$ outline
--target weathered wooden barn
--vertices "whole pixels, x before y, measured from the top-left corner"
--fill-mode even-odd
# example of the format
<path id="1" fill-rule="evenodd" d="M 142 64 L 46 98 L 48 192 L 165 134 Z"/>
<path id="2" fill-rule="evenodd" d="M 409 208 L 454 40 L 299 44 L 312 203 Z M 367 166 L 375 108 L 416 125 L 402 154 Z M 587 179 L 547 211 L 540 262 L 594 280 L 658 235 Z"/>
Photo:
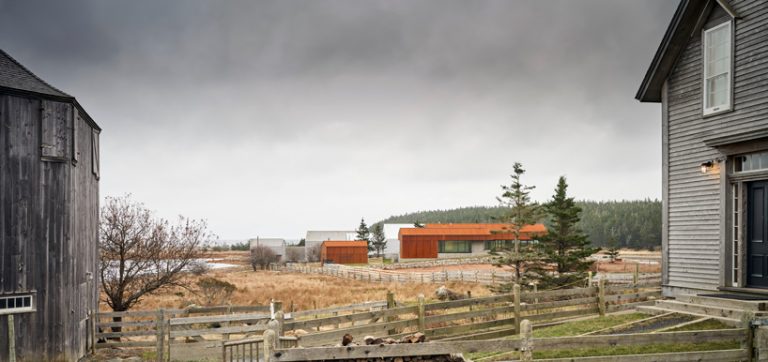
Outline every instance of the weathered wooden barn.
<path id="1" fill-rule="evenodd" d="M 323 242 L 321 248 L 321 261 L 325 263 L 329 262 L 339 264 L 368 264 L 368 243 L 365 241 L 332 241 L 328 240 Z"/>
<path id="2" fill-rule="evenodd" d="M 757 293 L 768 293 L 768 81 L 768 6 L 764 0 L 682 0 L 679 5 L 636 95 L 641 102 L 661 102 L 663 226 L 662 232 L 663 284 L 665 296 L 715 290 Z"/>
<path id="3" fill-rule="evenodd" d="M 0 49 L 0 361 L 9 361 L 9 351 L 13 346 L 18 361 L 76 361 L 84 356 L 92 343 L 92 316 L 97 310 L 99 282 L 97 265 L 98 255 L 99 127 L 73 97 L 44 82 Z M 9 332 L 16 336 L 9 340 Z"/>
<path id="4" fill-rule="evenodd" d="M 400 241 L 400 259 L 424 259 L 458 257 L 485 255 L 491 250 L 510 246 L 515 237 L 507 224 L 428 224 L 423 227 L 401 228 L 398 237 Z M 525 225 L 521 230 L 520 240 L 527 241 L 534 240 L 537 235 L 542 235 L 546 233 L 546 229 L 543 224 Z"/>

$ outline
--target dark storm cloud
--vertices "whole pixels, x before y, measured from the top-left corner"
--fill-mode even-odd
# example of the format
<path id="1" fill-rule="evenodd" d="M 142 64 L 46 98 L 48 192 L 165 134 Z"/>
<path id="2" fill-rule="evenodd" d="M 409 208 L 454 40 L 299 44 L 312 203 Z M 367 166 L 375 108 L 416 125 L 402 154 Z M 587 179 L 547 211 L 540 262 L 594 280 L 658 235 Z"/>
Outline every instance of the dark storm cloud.
<path id="1" fill-rule="evenodd" d="M 158 209 L 207 217 L 223 237 L 245 237 L 257 234 L 297 236 L 306 228 L 347 227 L 361 215 L 373 218 L 419 209 L 491 203 L 515 159 L 528 164 L 532 183 L 540 184 L 539 198 L 546 197 L 556 176 L 567 173 L 578 198 L 659 197 L 659 106 L 639 104 L 632 98 L 677 3 L 669 0 L 447 1 L 382 0 L 378 1 L 197 1 L 193 0 L 135 1 L 0 1 L 0 46 L 53 84 L 78 97 L 105 130 L 103 194 L 132 192 Z"/>

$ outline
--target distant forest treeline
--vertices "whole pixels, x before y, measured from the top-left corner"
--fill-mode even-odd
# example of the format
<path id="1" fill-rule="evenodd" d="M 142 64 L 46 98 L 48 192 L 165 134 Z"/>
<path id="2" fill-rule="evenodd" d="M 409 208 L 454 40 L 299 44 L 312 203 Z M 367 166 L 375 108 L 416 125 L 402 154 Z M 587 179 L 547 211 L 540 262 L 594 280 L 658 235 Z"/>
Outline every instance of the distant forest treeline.
<path id="1" fill-rule="evenodd" d="M 618 247 L 652 249 L 661 246 L 661 202 L 657 200 L 638 200 L 636 201 L 578 201 L 577 203 L 582 209 L 581 219 L 579 226 L 590 238 L 592 245 L 602 247 L 607 246 L 611 237 L 615 238 Z M 380 223 L 481 223 L 503 222 L 507 209 L 500 207 L 486 207 L 481 206 L 442 210 L 423 211 L 394 216 L 381 221 Z"/>

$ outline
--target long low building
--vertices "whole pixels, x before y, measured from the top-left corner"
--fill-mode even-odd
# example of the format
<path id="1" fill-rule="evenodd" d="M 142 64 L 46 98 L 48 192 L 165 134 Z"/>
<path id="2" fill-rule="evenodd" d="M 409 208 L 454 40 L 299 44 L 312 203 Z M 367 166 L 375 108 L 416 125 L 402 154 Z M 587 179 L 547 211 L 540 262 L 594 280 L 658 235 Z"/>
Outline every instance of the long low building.
<path id="1" fill-rule="evenodd" d="M 401 228 L 398 235 L 400 242 L 400 259 L 427 259 L 461 257 L 484 255 L 495 249 L 510 247 L 515 239 L 515 235 L 511 230 L 509 224 L 428 224 L 423 227 Z M 538 235 L 546 234 L 546 228 L 543 224 L 525 225 L 521 231 L 520 240 L 525 241 L 535 240 Z"/>

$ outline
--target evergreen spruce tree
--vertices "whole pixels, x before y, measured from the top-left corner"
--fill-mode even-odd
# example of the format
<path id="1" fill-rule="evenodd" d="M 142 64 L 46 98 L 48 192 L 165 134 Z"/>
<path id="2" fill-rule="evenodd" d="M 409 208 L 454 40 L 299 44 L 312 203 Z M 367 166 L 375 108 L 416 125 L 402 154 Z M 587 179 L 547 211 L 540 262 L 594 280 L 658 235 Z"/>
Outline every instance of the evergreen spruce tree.
<path id="1" fill-rule="evenodd" d="M 606 253 L 609 258 L 611 263 L 614 263 L 617 259 L 620 253 L 618 247 L 618 243 L 615 237 L 611 236 L 608 240 L 608 244 L 607 245 L 608 249 Z"/>
<path id="2" fill-rule="evenodd" d="M 496 261 L 496 265 L 509 265 L 514 267 L 514 277 L 512 283 L 503 284 L 492 288 L 497 292 L 509 292 L 514 284 L 526 285 L 530 282 L 538 280 L 541 276 L 543 269 L 541 262 L 542 256 L 535 244 L 529 242 L 522 246 L 521 239 L 522 229 L 527 225 L 535 224 L 541 216 L 540 205 L 530 200 L 530 192 L 535 187 L 522 184 L 521 178 L 525 171 L 520 163 L 515 162 L 513 168 L 512 181 L 510 185 L 502 185 L 503 194 L 497 199 L 501 205 L 507 209 L 507 213 L 505 217 L 509 232 L 514 235 L 513 248 L 507 248 L 494 253 L 499 256 Z"/>
<path id="3" fill-rule="evenodd" d="M 565 178 L 561 176 L 556 187 L 552 200 L 542 206 L 547 215 L 549 222 L 547 235 L 541 236 L 539 246 L 545 257 L 545 261 L 555 268 L 554 273 L 546 273 L 542 279 L 542 287 L 547 288 L 567 286 L 582 280 L 593 262 L 586 259 L 600 249 L 590 247 L 590 242 L 587 236 L 577 225 L 580 220 L 581 208 L 575 204 L 574 197 L 568 197 L 567 192 L 568 185 Z"/>
<path id="4" fill-rule="evenodd" d="M 380 257 L 385 248 L 387 243 L 386 238 L 382 224 L 378 223 L 373 225 L 372 230 L 371 241 L 371 245 L 375 251 L 377 257 Z"/>
<path id="5" fill-rule="evenodd" d="M 373 251 L 373 248 L 371 244 L 370 231 L 367 225 L 364 220 L 364 218 L 362 218 L 359 226 L 357 230 L 356 229 L 357 234 L 355 240 L 362 241 L 366 241 L 368 245 L 368 251 Z"/>

